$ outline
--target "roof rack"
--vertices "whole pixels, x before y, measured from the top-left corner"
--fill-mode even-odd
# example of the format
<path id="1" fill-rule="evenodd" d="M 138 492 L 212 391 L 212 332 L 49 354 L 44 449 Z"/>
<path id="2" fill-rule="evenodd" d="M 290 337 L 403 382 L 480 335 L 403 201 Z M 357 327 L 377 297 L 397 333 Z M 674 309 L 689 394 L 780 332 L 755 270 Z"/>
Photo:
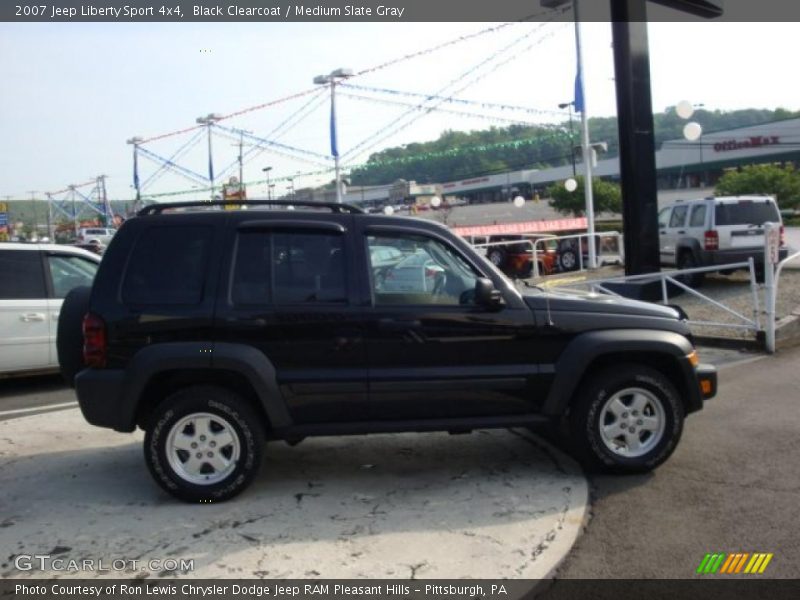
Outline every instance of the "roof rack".
<path id="1" fill-rule="evenodd" d="M 364 214 L 363 210 L 353 205 L 328 202 L 296 201 L 280 200 L 255 200 L 234 200 L 194 201 L 154 204 L 145 207 L 137 212 L 137 216 L 145 216 L 153 214 L 160 214 L 165 210 L 179 208 L 204 207 L 240 205 L 271 206 L 326 208 L 330 209 L 333 213 Z"/>

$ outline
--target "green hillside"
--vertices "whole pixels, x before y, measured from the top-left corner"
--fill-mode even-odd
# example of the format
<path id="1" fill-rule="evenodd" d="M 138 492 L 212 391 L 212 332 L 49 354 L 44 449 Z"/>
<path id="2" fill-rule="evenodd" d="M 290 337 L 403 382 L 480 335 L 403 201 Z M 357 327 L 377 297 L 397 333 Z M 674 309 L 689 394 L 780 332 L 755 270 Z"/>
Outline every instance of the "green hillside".
<path id="1" fill-rule="evenodd" d="M 437 140 L 391 148 L 372 154 L 365 166 L 352 170 L 351 179 L 352 185 L 378 185 L 391 183 L 401 178 L 422 183 L 442 182 L 519 169 L 546 168 L 570 163 L 570 148 L 579 142 L 579 115 L 573 124 L 573 141 L 570 140 L 570 127 L 568 121 L 552 126 L 513 126 L 468 132 L 446 131 Z M 691 120 L 700 123 L 706 133 L 753 125 L 800 116 L 800 111 L 794 112 L 779 108 L 775 110 L 759 109 L 747 109 L 727 112 L 701 109 L 696 111 Z M 618 151 L 617 117 L 590 118 L 590 136 L 593 141 L 609 143 L 607 158 L 616 156 Z M 672 110 L 654 115 L 656 147 L 667 140 L 681 138 L 685 121 Z"/>

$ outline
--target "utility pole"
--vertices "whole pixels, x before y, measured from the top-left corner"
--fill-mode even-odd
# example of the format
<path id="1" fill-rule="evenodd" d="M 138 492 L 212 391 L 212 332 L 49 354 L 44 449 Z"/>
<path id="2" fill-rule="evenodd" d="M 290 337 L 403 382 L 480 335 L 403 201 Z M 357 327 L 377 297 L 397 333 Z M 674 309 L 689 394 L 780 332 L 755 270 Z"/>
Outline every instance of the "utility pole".
<path id="1" fill-rule="evenodd" d="M 244 199 L 243 167 L 243 148 L 245 145 L 244 141 L 244 137 L 245 133 L 252 133 L 251 131 L 239 130 L 240 135 L 240 139 L 238 143 L 233 145 L 238 147 L 239 178 L 239 199 Z"/>
<path id="2" fill-rule="evenodd" d="M 79 231 L 79 227 L 78 216 L 75 199 L 76 189 L 76 185 L 69 185 L 68 187 L 70 191 L 72 204 L 73 224 L 73 229 L 75 238 L 77 241 Z"/>
<path id="3" fill-rule="evenodd" d="M 273 187 L 270 183 L 270 172 L 272 169 L 271 165 L 266 167 L 262 168 L 262 172 L 266 173 L 267 187 L 267 200 L 271 200 L 271 192 Z"/>
<path id="4" fill-rule="evenodd" d="M 35 237 L 38 241 L 38 213 L 35 196 L 36 191 L 28 191 L 31 195 L 31 199 L 33 207 L 34 215 L 34 221 L 32 237 Z"/>
<path id="5" fill-rule="evenodd" d="M 53 202 L 51 193 L 46 193 L 47 199 L 47 205 L 48 209 L 47 216 L 48 236 L 51 243 L 55 243 L 55 238 L 54 225 L 52 221 L 52 202 Z"/>

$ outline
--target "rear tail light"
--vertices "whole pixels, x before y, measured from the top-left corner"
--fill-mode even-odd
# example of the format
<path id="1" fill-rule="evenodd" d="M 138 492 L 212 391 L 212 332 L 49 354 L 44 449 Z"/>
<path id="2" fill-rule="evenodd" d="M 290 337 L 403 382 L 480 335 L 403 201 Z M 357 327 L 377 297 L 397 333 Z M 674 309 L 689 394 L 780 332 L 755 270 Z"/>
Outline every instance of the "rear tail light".
<path id="1" fill-rule="evenodd" d="M 784 225 L 780 225 L 780 246 L 785 246 L 785 236 Z"/>
<path id="2" fill-rule="evenodd" d="M 704 237 L 704 249 L 708 251 L 709 250 L 717 250 L 719 247 L 719 238 L 717 230 L 710 230 L 705 232 Z"/>
<path id="3" fill-rule="evenodd" d="M 83 353 L 84 362 L 86 366 L 91 367 L 103 368 L 106 364 L 107 352 L 106 327 L 104 321 L 98 316 L 88 313 L 83 320 L 82 327 L 84 340 Z"/>

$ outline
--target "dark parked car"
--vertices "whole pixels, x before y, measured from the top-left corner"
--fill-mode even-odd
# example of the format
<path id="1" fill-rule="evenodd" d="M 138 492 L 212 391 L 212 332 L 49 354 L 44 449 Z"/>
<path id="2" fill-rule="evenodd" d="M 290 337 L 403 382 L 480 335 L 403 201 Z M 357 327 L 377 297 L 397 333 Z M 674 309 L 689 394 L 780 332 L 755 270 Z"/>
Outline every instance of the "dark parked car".
<path id="1" fill-rule="evenodd" d="M 59 324 L 58 349 L 63 374 L 75 385 L 82 412 L 89 423 L 123 432 L 145 430 L 145 460 L 156 482 L 171 494 L 188 501 L 221 501 L 240 493 L 258 473 L 264 440 L 283 440 L 293 444 L 308 436 L 439 430 L 462 433 L 476 428 L 566 426 L 575 453 L 587 466 L 623 473 L 648 471 L 670 457 L 682 433 L 684 417 L 716 394 L 716 370 L 699 364 L 686 321 L 672 308 L 611 297 L 565 295 L 531 289 L 524 294 L 469 245 L 437 222 L 366 214 L 349 205 L 293 202 L 295 210 L 259 210 L 260 204 L 281 208 L 284 202 L 250 202 L 248 211 L 207 210 L 221 204 L 204 202 L 149 206 L 123 225 L 107 249 L 92 287 L 75 290 L 66 299 Z M 409 255 L 425 252 L 435 268 L 435 285 L 406 289 L 382 287 L 371 262 L 389 246 Z"/>

